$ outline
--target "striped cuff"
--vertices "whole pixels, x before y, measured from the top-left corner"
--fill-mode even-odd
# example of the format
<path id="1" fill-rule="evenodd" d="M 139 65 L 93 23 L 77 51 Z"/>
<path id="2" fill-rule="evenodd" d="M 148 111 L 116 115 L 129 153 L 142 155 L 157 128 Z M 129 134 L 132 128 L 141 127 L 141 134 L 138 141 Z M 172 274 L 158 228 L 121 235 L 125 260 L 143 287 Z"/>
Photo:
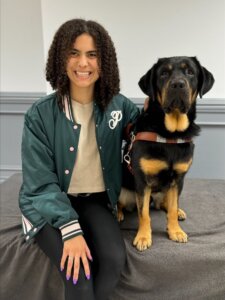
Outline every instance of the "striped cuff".
<path id="1" fill-rule="evenodd" d="M 83 231 L 82 231 L 79 223 L 78 220 L 73 220 L 75 221 L 71 221 L 68 223 L 58 228 L 61 230 L 62 238 L 63 241 L 67 240 L 75 236 L 83 234 Z"/>

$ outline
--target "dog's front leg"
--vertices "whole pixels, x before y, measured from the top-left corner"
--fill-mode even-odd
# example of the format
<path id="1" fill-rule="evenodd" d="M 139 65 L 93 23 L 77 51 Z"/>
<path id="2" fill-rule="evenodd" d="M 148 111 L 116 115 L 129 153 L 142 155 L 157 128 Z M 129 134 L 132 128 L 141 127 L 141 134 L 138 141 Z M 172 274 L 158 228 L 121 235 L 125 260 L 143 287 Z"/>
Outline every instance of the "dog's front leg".
<path id="1" fill-rule="evenodd" d="M 136 201 L 137 205 L 139 222 L 139 226 L 137 234 L 133 242 L 133 245 L 140 251 L 141 251 L 145 250 L 151 246 L 152 242 L 151 224 L 149 223 L 151 222 L 150 217 L 149 206 L 151 193 L 151 189 L 147 186 L 144 191 L 144 195 L 142 196 L 136 193 Z"/>
<path id="2" fill-rule="evenodd" d="M 169 238 L 174 241 L 181 242 L 187 242 L 188 237 L 186 233 L 182 230 L 178 222 L 178 190 L 176 186 L 174 186 L 170 188 L 166 194 L 165 199 L 167 210 L 167 227 Z"/>

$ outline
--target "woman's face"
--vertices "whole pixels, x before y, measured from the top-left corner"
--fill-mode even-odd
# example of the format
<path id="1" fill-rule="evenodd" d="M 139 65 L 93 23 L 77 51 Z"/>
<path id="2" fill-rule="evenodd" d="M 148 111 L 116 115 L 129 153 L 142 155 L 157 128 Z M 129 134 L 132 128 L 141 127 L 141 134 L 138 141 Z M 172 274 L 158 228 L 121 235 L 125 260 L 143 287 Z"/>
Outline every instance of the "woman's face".
<path id="1" fill-rule="evenodd" d="M 99 70 L 96 47 L 93 38 L 88 34 L 84 33 L 77 37 L 69 54 L 66 67 L 66 71 L 69 78 L 72 90 L 75 89 L 90 89 L 94 90 L 94 83 L 98 80 L 100 71 Z"/>

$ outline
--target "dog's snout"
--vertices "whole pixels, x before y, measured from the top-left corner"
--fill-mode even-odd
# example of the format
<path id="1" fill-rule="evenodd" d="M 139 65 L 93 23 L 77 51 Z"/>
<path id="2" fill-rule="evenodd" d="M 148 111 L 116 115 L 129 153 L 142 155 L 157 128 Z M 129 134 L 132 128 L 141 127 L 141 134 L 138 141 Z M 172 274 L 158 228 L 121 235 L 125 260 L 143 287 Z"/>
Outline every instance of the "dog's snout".
<path id="1" fill-rule="evenodd" d="M 171 89 L 177 89 L 175 90 L 184 89 L 186 87 L 186 83 L 185 80 L 181 79 L 174 79 L 172 80 L 171 81 L 169 87 Z"/>

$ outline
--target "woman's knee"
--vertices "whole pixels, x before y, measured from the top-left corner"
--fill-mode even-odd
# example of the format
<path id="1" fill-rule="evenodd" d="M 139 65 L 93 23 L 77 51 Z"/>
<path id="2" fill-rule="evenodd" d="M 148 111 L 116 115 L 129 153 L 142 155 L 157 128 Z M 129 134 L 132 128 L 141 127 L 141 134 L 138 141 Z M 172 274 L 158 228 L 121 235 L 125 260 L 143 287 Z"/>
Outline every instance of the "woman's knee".
<path id="1" fill-rule="evenodd" d="M 100 260 L 100 265 L 104 267 L 104 266 L 112 270 L 116 271 L 121 272 L 125 264 L 126 260 L 126 252 L 125 245 L 120 245 L 118 248 L 117 245 L 112 246 L 114 247 L 107 247 L 107 249 L 103 252 L 105 253 L 101 253 Z"/>
<path id="2" fill-rule="evenodd" d="M 76 284 L 73 283 L 73 278 L 70 278 L 68 281 L 64 275 L 63 279 L 65 288 L 65 299 L 72 300 L 76 299 L 83 300 L 94 300 L 93 280 L 92 276 L 89 280 L 85 277 L 84 271 L 81 267 L 79 274 L 78 280 Z"/>

